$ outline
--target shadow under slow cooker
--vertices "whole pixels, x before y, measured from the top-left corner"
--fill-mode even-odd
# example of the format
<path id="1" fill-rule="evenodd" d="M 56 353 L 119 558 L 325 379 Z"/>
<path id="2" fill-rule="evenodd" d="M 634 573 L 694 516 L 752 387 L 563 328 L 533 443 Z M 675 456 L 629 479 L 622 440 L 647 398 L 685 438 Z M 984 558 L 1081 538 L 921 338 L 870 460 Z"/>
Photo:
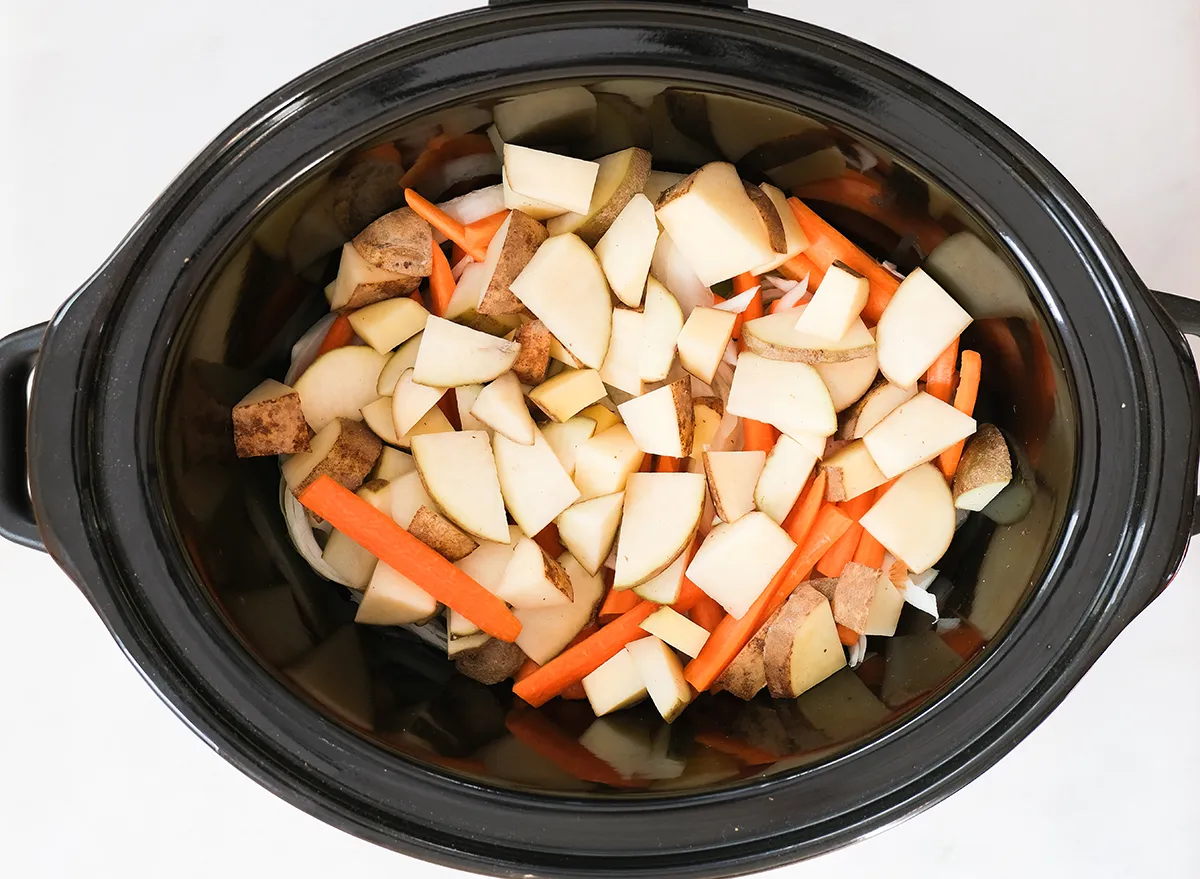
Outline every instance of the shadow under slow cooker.
<path id="1" fill-rule="evenodd" d="M 618 795 L 708 788 L 789 770 L 836 756 L 879 735 L 947 690 L 979 654 L 1001 637 L 1039 573 L 1062 525 L 1074 478 L 1074 408 L 1049 324 L 999 240 L 949 192 L 917 168 L 848 132 L 781 106 L 669 82 L 626 79 L 583 83 L 445 109 L 414 120 L 316 168 L 277 198 L 192 306 L 161 405 L 160 459 L 175 528 L 188 550 L 199 582 L 178 588 L 204 588 L 266 670 L 264 691 L 288 699 L 280 684 L 400 756 L 495 785 L 557 793 Z M 976 318 L 963 343 L 981 352 L 985 366 L 976 418 L 1000 426 L 1009 442 L 1018 478 L 986 511 L 963 522 L 930 590 L 938 599 L 941 620 L 906 606 L 894 638 L 868 638 L 866 658 L 791 701 L 704 694 L 671 726 L 645 706 L 596 720 L 587 703 L 557 699 L 535 711 L 512 697 L 511 682 L 488 687 L 459 675 L 443 652 L 404 629 L 355 625 L 351 590 L 319 577 L 295 550 L 281 508 L 277 460 L 234 458 L 230 420 L 232 405 L 264 378 L 285 379 L 294 343 L 329 310 L 322 289 L 336 276 L 340 246 L 377 217 L 400 206 L 407 186 L 438 202 L 500 181 L 500 165 L 486 133 L 502 100 L 509 139 L 590 159 L 635 145 L 652 151 L 655 170 L 687 172 L 712 159 L 733 161 L 751 182 L 767 181 L 797 195 L 869 253 L 905 272 L 924 265 Z"/>

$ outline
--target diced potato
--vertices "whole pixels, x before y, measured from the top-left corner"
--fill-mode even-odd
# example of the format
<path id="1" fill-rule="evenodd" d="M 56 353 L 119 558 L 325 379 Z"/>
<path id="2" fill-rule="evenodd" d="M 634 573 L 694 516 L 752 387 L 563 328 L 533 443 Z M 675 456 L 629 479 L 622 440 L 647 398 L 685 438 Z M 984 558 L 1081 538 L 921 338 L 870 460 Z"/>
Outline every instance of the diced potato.
<path id="1" fill-rule="evenodd" d="M 956 507 L 961 510 L 981 511 L 1012 482 L 1013 476 L 1012 462 L 1006 441 L 1001 433 L 994 425 L 984 424 L 979 427 L 978 431 L 966 444 L 954 477 L 953 495 Z"/>
<path id="2" fill-rule="evenodd" d="M 698 526 L 705 501 L 705 480 L 701 474 L 679 473 L 635 473 L 628 477 L 621 528 L 618 540 L 613 589 L 632 589 L 664 571 L 691 542 Z"/>
<path id="3" fill-rule="evenodd" d="M 541 425 L 539 428 L 559 459 L 568 475 L 574 477 L 578 447 L 595 434 L 596 422 L 583 416 L 575 416 L 562 423 L 553 422 Z"/>
<path id="4" fill-rule="evenodd" d="M 419 623 L 431 618 L 437 613 L 438 605 L 437 601 L 408 578 L 381 562 L 376 567 L 357 610 L 355 621 L 360 624 L 393 626 Z"/>
<path id="5" fill-rule="evenodd" d="M 560 541 L 575 557 L 588 573 L 594 575 L 598 573 L 613 547 L 623 510 L 624 492 L 618 492 L 577 502 L 559 514 L 556 520 Z"/>
<path id="6" fill-rule="evenodd" d="M 619 424 L 599 433 L 579 446 L 576 455 L 575 482 L 584 499 L 625 490 L 629 476 L 640 468 L 645 455 L 637 446 L 625 425 Z"/>
<path id="7" fill-rule="evenodd" d="M 348 490 L 357 490 L 373 467 L 382 450 L 381 440 L 361 423 L 344 418 L 337 418 L 311 439 L 309 451 L 294 455 L 282 465 L 282 473 L 289 487 L 297 496 L 321 475 L 328 475 Z"/>
<path id="8" fill-rule="evenodd" d="M 471 414 L 487 427 L 502 434 L 514 442 L 524 445 L 533 445 L 534 435 L 537 429 L 526 405 L 523 391 L 515 372 L 509 371 L 485 386 L 472 406 Z"/>
<path id="9" fill-rule="evenodd" d="M 621 308 L 613 310 L 609 345 L 599 373 L 604 383 L 635 396 L 644 392 L 640 371 L 640 357 L 644 342 L 644 313 Z"/>
<path id="10" fill-rule="evenodd" d="M 971 317 L 929 274 L 918 268 L 909 274 L 901 284 L 883 312 L 876 329 L 880 370 L 892 383 L 906 388 L 914 386 L 938 357 L 970 325 Z"/>
<path id="11" fill-rule="evenodd" d="M 515 608 L 527 609 L 570 605 L 573 599 L 573 588 L 570 578 L 560 563 L 552 558 L 531 538 L 523 537 L 516 544 L 496 594 Z"/>
<path id="12" fill-rule="evenodd" d="M 605 396 L 607 392 L 598 371 L 590 369 L 581 369 L 565 371 L 539 385 L 530 392 L 529 399 L 550 418 L 556 422 L 565 422 L 593 403 Z"/>
<path id="13" fill-rule="evenodd" d="M 498 474 L 498 462 L 494 457 L 487 433 L 481 430 L 430 434 L 413 437 L 412 448 L 417 470 L 429 494 L 449 519 L 475 538 L 502 543 L 507 542 L 509 534 Z"/>
<path id="14" fill-rule="evenodd" d="M 586 212 L 590 205 L 600 166 L 595 162 L 580 160 L 567 156 L 506 143 L 504 149 L 504 170 L 508 185 L 515 193 L 540 202 L 557 206 L 566 211 Z"/>
<path id="15" fill-rule="evenodd" d="M 822 461 L 821 466 L 827 476 L 826 499 L 833 502 L 838 502 L 851 499 L 870 491 L 887 481 L 887 477 L 880 471 L 870 453 L 862 440 L 857 440 L 840 449 Z"/>
<path id="16" fill-rule="evenodd" d="M 476 541 L 440 514 L 428 507 L 422 506 L 414 516 L 407 530 L 415 537 L 450 561 L 454 563 L 471 554 L 479 545 Z"/>
<path id="17" fill-rule="evenodd" d="M 802 584 L 791 596 L 768 630 L 764 651 L 764 661 L 768 688 L 773 698 L 795 698 L 845 666 L 845 657 L 830 606 L 825 597 L 811 587 Z"/>
<path id="18" fill-rule="evenodd" d="M 445 389 L 440 387 L 431 387 L 415 381 L 415 370 L 407 370 L 398 380 L 391 401 L 391 410 L 395 438 L 388 441 L 396 445 L 399 436 L 405 436 L 436 406 L 445 393 Z"/>
<path id="19" fill-rule="evenodd" d="M 580 497 L 580 493 L 562 466 L 553 449 L 538 430 L 533 445 L 526 446 L 515 443 L 498 433 L 493 436 L 495 463 L 505 504 L 514 519 L 528 537 L 534 537 Z"/>
<path id="20" fill-rule="evenodd" d="M 667 723 L 673 722 L 693 698 L 693 691 L 685 679 L 682 666 L 672 649 L 662 639 L 652 636 L 634 641 L 626 646 L 626 650 L 633 659 L 638 672 L 658 712 Z"/>
<path id="21" fill-rule="evenodd" d="M 347 346 L 329 351 L 316 359 L 293 384 L 299 396 L 306 420 L 314 431 L 319 432 L 336 418 L 345 418 L 356 421 L 361 419 L 360 410 L 378 398 L 377 383 L 386 359 L 370 348 L 362 346 Z"/>
<path id="22" fill-rule="evenodd" d="M 582 685 L 595 715 L 599 717 L 635 704 L 647 697 L 647 689 L 642 679 L 635 658 L 626 650 L 622 650 L 582 679 Z"/>
<path id="23" fill-rule="evenodd" d="M 472 301 L 464 301 L 459 307 L 475 308 L 480 314 L 495 316 L 521 313 L 524 306 L 511 292 L 510 286 L 532 259 L 540 246 L 547 238 L 547 231 L 534 217 L 518 208 L 511 212 L 492 239 L 477 279 L 468 279 L 465 272 L 459 284 L 460 288 L 467 284 L 478 288 L 478 294 Z M 459 313 L 448 308 L 446 317 L 457 317 Z"/>
<path id="24" fill-rule="evenodd" d="M 421 304 L 409 298 L 388 299 L 354 311 L 348 319 L 356 334 L 365 341 L 380 354 L 387 354 L 424 329 L 429 313 Z"/>
<path id="25" fill-rule="evenodd" d="M 694 416 L 689 379 L 685 378 L 618 405 L 618 409 L 625 424 L 640 449 L 649 453 L 678 458 L 689 457 L 693 446 Z"/>
<path id="26" fill-rule="evenodd" d="M 794 438 L 799 433 L 811 433 L 824 436 L 832 435 L 837 429 L 836 414 L 827 388 L 813 367 L 805 363 L 770 360 L 748 352 L 740 353 L 727 403 L 728 412 L 772 425 Z"/>
<path id="27" fill-rule="evenodd" d="M 762 451 L 742 451 L 716 452 L 708 451 L 703 454 L 703 461 L 710 493 L 718 515 L 724 523 L 734 523 L 755 508 L 755 490 L 766 461 L 766 453 Z"/>
<path id="28" fill-rule="evenodd" d="M 754 502 L 757 508 L 779 524 L 783 522 L 796 503 L 818 459 L 818 455 L 786 435 L 781 435 L 768 455 L 754 488 Z"/>
<path id="29" fill-rule="evenodd" d="M 233 409 L 233 428 L 236 454 L 241 458 L 308 452 L 309 448 L 309 428 L 304 416 L 299 394 L 294 389 L 268 378 L 242 399 Z"/>
<path id="30" fill-rule="evenodd" d="M 710 385 L 731 339 L 738 315 L 713 308 L 697 307 L 692 310 L 677 337 L 677 347 L 681 365 L 690 373 Z"/>
<path id="31" fill-rule="evenodd" d="M 519 354 L 519 345 L 431 315 L 427 322 L 414 367 L 414 380 L 423 385 L 442 388 L 489 382 L 511 369 Z"/>
<path id="32" fill-rule="evenodd" d="M 637 309 L 641 304 L 659 232 L 653 205 L 640 191 L 634 195 L 595 247 L 595 252 L 600 261 L 610 285 L 618 299 L 627 306 Z"/>
<path id="33" fill-rule="evenodd" d="M 371 579 L 377 563 L 376 557 L 342 532 L 335 529 L 330 534 L 322 555 L 322 560 L 343 578 L 347 586 L 361 591 L 366 588 Z"/>
<path id="34" fill-rule="evenodd" d="M 695 585 L 719 603 L 735 618 L 741 618 L 759 597 L 795 549 L 795 543 L 779 525 L 761 512 L 751 512 L 734 523 L 717 525 L 707 536 L 687 569 L 687 576 Z"/>
<path id="35" fill-rule="evenodd" d="M 605 589 L 602 577 L 588 574 L 570 553 L 565 553 L 557 559 L 571 579 L 573 598 L 568 606 L 513 610 L 523 626 L 516 643 L 535 663 L 544 664 L 556 656 L 593 620 L 603 598 Z"/>
<path id="36" fill-rule="evenodd" d="M 686 617 L 669 607 L 663 607 L 653 613 L 643 621 L 640 627 L 647 632 L 661 639 L 672 647 L 692 657 L 698 656 L 709 636 L 709 632 Z"/>
<path id="37" fill-rule="evenodd" d="M 677 341 L 684 325 L 684 318 L 677 299 L 656 279 L 650 277 L 646 283 L 642 330 L 642 347 L 639 359 L 640 378 L 644 381 L 662 381 L 668 377 L 675 359 Z"/>
<path id="38" fill-rule="evenodd" d="M 522 347 L 513 369 L 521 383 L 527 385 L 538 385 L 544 381 L 549 363 L 552 337 L 545 325 L 539 320 L 535 320 L 518 327 L 514 340 Z"/>
<path id="39" fill-rule="evenodd" d="M 835 261 L 829 268 L 811 300 L 798 319 L 795 326 L 797 331 L 831 341 L 841 340 L 849 332 L 867 303 L 869 291 L 869 283 L 867 278 L 843 263 Z"/>
<path id="40" fill-rule="evenodd" d="M 431 276 L 433 265 L 433 233 L 430 224 L 406 206 L 384 215 L 373 222 L 354 238 L 353 245 L 358 254 L 369 264 L 375 267 L 401 276 L 422 278 Z"/>
<path id="41" fill-rule="evenodd" d="M 946 552 L 954 535 L 956 515 L 951 493 L 941 472 L 932 464 L 923 464 L 902 475 L 860 520 L 862 527 L 915 573 L 922 573 L 934 565 Z"/>

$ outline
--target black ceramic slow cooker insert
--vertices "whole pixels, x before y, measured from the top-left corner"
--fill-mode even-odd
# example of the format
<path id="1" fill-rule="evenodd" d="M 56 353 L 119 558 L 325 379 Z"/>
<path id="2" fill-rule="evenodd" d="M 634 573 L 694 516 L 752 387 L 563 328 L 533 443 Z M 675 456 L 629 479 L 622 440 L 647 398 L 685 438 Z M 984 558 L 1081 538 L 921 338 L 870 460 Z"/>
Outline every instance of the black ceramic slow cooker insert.
<path id="1" fill-rule="evenodd" d="M 1095 214 L 1047 162 L 1005 126 L 946 86 L 889 56 L 831 32 L 724 3 L 562 1 L 503 4 L 407 29 L 344 54 L 280 89 L 224 131 L 161 196 L 102 268 L 49 322 L 0 341 L 0 528 L 7 538 L 49 551 L 86 595 L 150 685 L 230 762 L 300 808 L 365 839 L 439 863 L 500 875 L 729 875 L 777 865 L 848 843 L 947 796 L 998 760 L 1050 712 L 1119 632 L 1173 577 L 1193 527 L 1199 433 L 1195 366 L 1179 331 L 1200 332 L 1200 315 L 1190 301 L 1148 292 Z M 851 206 L 814 200 L 811 205 L 877 257 L 931 272 L 977 318 L 968 340 L 986 359 L 980 414 L 1008 432 L 1030 473 L 1028 504 L 1010 525 L 975 516 L 959 533 L 933 588 L 948 619 L 969 621 L 985 643 L 959 653 L 915 610 L 865 673 L 845 670 L 801 700 L 737 702 L 706 696 L 672 728 L 636 711 L 621 719 L 621 734 L 655 741 L 683 774 L 632 788 L 574 777 L 507 730 L 512 695 L 462 679 L 435 651 L 398 631 L 352 626 L 353 606 L 344 590 L 318 578 L 292 549 L 280 512 L 277 463 L 233 458 L 229 408 L 264 377 L 283 378 L 292 344 L 327 309 L 321 291 L 336 270 L 336 249 L 371 220 L 399 203 L 398 178 L 373 164 L 367 148 L 390 142 L 406 157 L 435 133 L 484 131 L 498 99 L 543 94 L 578 85 L 597 95 L 599 124 L 589 137 L 564 136 L 562 148 L 589 158 L 632 145 L 650 147 L 661 170 L 690 170 L 710 159 L 735 158 L 748 175 L 788 166 L 803 179 L 828 159 L 869 156 L 888 182 L 903 228 Z M 591 721 L 584 705 L 552 702 L 537 717 L 569 748 Z M 434 200 L 492 181 L 486 168 L 425 184 Z M 748 743 L 759 761 L 704 745 L 723 738 Z M 920 239 L 932 216 L 953 234 L 930 248 Z M 35 378 L 27 413 L 23 388 L 31 368 Z"/>

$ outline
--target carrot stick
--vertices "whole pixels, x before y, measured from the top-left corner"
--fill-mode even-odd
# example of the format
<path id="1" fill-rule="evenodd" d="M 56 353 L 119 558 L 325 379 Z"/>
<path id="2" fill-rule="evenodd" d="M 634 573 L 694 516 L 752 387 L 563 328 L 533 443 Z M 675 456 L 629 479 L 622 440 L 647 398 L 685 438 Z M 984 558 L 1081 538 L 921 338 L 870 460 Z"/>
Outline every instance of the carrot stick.
<path id="1" fill-rule="evenodd" d="M 961 359 L 960 378 L 958 389 L 955 394 L 954 407 L 968 416 L 973 414 L 977 399 L 981 376 L 981 357 L 977 352 L 970 350 L 963 350 Z M 965 440 L 944 451 L 939 455 L 939 465 L 944 475 L 950 479 L 955 473 L 965 445 Z"/>
<path id="2" fill-rule="evenodd" d="M 467 239 L 486 254 L 487 249 L 498 230 L 508 217 L 510 211 L 504 210 L 464 226 Z"/>
<path id="3" fill-rule="evenodd" d="M 868 511 L 874 502 L 873 492 L 869 492 L 839 504 L 839 508 L 851 519 L 853 524 L 817 563 L 816 570 L 827 577 L 840 577 L 845 567 L 853 558 L 864 530 L 858 523 L 859 518 Z"/>
<path id="4" fill-rule="evenodd" d="M 787 200 L 796 218 L 810 243 L 804 254 L 824 272 L 835 262 L 840 261 L 869 280 L 869 299 L 861 315 L 872 323 L 877 322 L 899 285 L 897 279 L 804 204 L 798 198 L 792 197 Z"/>
<path id="5" fill-rule="evenodd" d="M 746 614 L 740 618 L 726 616 L 712 633 L 697 657 L 685 668 L 685 678 L 698 691 L 707 690 L 729 665 L 772 613 L 785 602 L 797 585 L 808 577 L 813 565 L 850 526 L 850 520 L 831 503 L 821 508 L 803 544 L 799 545 Z M 824 487 L 822 482 L 819 494 L 810 489 L 809 493 L 821 497 Z"/>
<path id="6" fill-rule="evenodd" d="M 416 213 L 441 232 L 448 239 L 462 247 L 465 252 L 478 262 L 484 262 L 486 258 L 486 248 L 481 250 L 469 240 L 465 226 L 450 216 L 412 189 L 405 189 L 405 198 L 408 206 Z"/>
<path id="7" fill-rule="evenodd" d="M 355 333 L 346 315 L 338 313 L 317 350 L 315 357 L 319 357 L 328 352 L 347 345 L 353 340 Z"/>
<path id="8" fill-rule="evenodd" d="M 430 286 L 432 313 L 440 317 L 444 315 L 454 294 L 456 286 L 451 267 L 441 247 L 434 245 L 433 250 L 433 267 L 430 279 Z"/>
<path id="9" fill-rule="evenodd" d="M 330 523 L 380 560 L 411 580 L 441 603 L 454 610 L 492 636 L 507 642 L 513 642 L 521 631 L 521 624 L 504 602 L 394 522 L 387 513 L 377 509 L 324 474 L 298 496 L 301 504 Z"/>
<path id="10" fill-rule="evenodd" d="M 926 384 L 925 391 L 945 403 L 951 402 L 953 385 L 958 358 L 959 340 L 955 339 L 929 368 L 925 378 Z"/>
<path id="11" fill-rule="evenodd" d="M 559 768 L 578 779 L 619 787 L 641 786 L 625 779 L 613 767 L 596 756 L 578 741 L 559 728 L 541 713 L 528 710 L 517 710 L 509 713 L 505 720 L 506 726 L 515 738 L 527 745 Z"/>
<path id="12" fill-rule="evenodd" d="M 689 617 L 692 621 L 706 629 L 707 631 L 712 632 L 726 615 L 724 608 L 708 595 L 704 594 L 690 610 Z"/>
<path id="13" fill-rule="evenodd" d="M 839 638 L 843 646 L 850 647 L 855 646 L 858 642 L 860 634 L 839 623 L 837 627 Z"/>
<path id="14" fill-rule="evenodd" d="M 599 612 L 599 618 L 602 625 L 618 618 L 638 605 L 641 599 L 633 590 L 622 590 L 610 589 Z"/>
<path id="15" fill-rule="evenodd" d="M 542 667 L 533 660 L 528 658 L 513 676 L 514 683 L 519 682 Z M 594 634 L 600 627 L 595 623 L 589 623 L 572 639 L 564 649 L 569 649 Z M 574 697 L 567 695 L 571 688 L 567 688 L 560 697 L 566 699 Z M 584 694 L 578 698 L 587 698 Z"/>
<path id="16" fill-rule="evenodd" d="M 823 503 L 827 477 L 826 471 L 820 470 L 814 477 L 808 488 L 798 501 L 784 521 L 783 528 L 798 545 L 807 539 Z"/>
<path id="17" fill-rule="evenodd" d="M 681 459 L 668 456 L 658 456 L 653 472 L 666 473 L 675 473 L 681 471 Z"/>
<path id="18" fill-rule="evenodd" d="M 719 752 L 734 757 L 745 765 L 752 766 L 771 764 L 778 762 L 781 758 L 722 733 L 703 731 L 697 733 L 694 738 L 695 742 Z"/>
<path id="19" fill-rule="evenodd" d="M 780 272 L 793 280 L 802 281 L 808 277 L 808 291 L 814 291 L 823 280 L 826 269 L 818 266 L 807 254 L 801 253 L 784 263 L 780 268 Z"/>
<path id="20" fill-rule="evenodd" d="M 878 569 L 882 569 L 885 550 L 883 546 L 872 536 L 864 530 L 860 538 L 859 543 L 852 560 L 859 564 Z"/>
<path id="21" fill-rule="evenodd" d="M 654 602 L 643 600 L 632 609 L 588 638 L 557 656 L 537 671 L 514 686 L 513 693 L 534 707 L 540 707 L 571 684 L 581 680 L 615 655 L 629 642 L 644 635 L 639 625 L 659 607 Z"/>
<path id="22" fill-rule="evenodd" d="M 743 419 L 743 432 L 744 436 L 743 451 L 759 451 L 770 452 L 775 445 L 780 433 L 776 428 L 771 425 L 749 419 Z"/>

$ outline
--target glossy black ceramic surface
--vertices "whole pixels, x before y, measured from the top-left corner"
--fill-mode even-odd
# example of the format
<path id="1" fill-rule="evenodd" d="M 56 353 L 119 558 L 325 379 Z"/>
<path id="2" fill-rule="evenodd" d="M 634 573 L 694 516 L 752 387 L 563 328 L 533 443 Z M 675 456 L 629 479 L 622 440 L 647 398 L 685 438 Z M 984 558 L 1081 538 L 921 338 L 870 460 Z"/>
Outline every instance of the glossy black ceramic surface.
<path id="1" fill-rule="evenodd" d="M 504 874 L 733 874 L 795 860 L 850 841 L 945 796 L 990 766 L 1036 725 L 1176 570 L 1191 529 L 1197 439 L 1195 370 L 1187 348 L 1083 200 L 1027 144 L 959 95 L 900 62 L 834 34 L 761 14 L 672 3 L 558 2 L 467 13 L 401 32 L 344 55 L 287 86 L 233 125 L 164 194 L 105 267 L 53 320 L 42 346 L 30 415 L 29 466 L 37 519 L 47 547 L 84 591 L 152 686 L 230 761 L 298 806 L 366 839 L 443 863 Z M 580 84 L 596 94 L 604 126 L 544 135 L 556 146 L 588 159 L 632 144 L 651 147 L 661 170 L 688 170 L 714 157 L 737 160 L 744 174 L 802 190 L 813 206 L 876 256 L 933 272 L 978 319 L 969 337 L 988 363 L 980 416 L 1006 429 L 1033 473 L 1029 512 L 1012 525 L 974 516 L 956 539 L 935 588 L 958 636 L 907 610 L 899 637 L 876 645 L 858 672 L 844 671 L 794 703 L 705 698 L 670 729 L 641 711 L 605 723 L 683 774 L 674 778 L 571 777 L 548 751 L 509 734 L 511 696 L 456 677 L 441 657 L 395 631 L 355 628 L 345 591 L 317 578 L 292 550 L 279 513 L 276 462 L 234 460 L 228 430 L 229 407 L 264 376 L 284 377 L 290 345 L 326 309 L 321 290 L 336 269 L 336 247 L 400 198 L 396 176 L 363 148 L 393 143 L 407 166 L 433 134 L 482 132 L 496 99 Z M 883 187 L 865 202 L 817 185 L 871 154 Z M 592 725 L 586 706 L 556 702 L 536 720 L 568 750 Z M 426 179 L 417 187 L 436 200 L 493 180 L 483 165 L 461 180 Z"/>

